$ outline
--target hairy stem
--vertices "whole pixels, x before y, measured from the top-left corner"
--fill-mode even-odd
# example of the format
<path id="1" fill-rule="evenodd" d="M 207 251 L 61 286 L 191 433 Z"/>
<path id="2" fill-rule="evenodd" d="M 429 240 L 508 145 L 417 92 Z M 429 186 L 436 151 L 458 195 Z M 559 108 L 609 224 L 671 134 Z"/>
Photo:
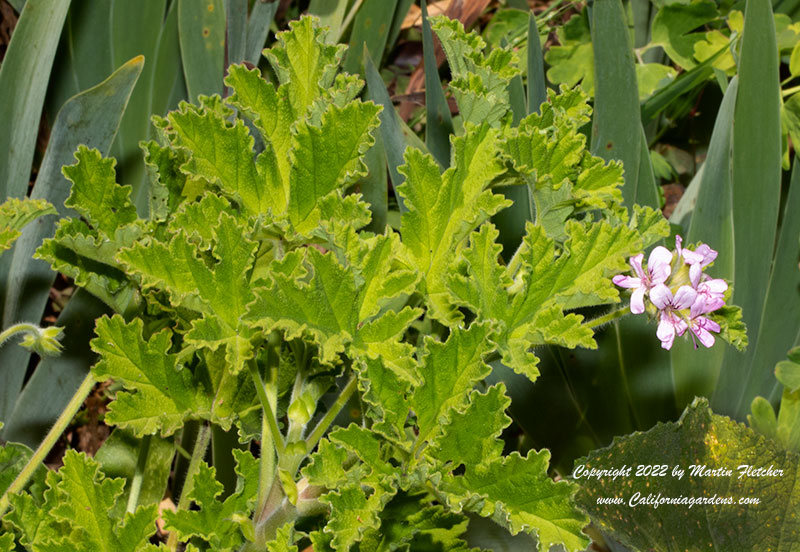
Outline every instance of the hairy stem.
<path id="1" fill-rule="evenodd" d="M 139 452 L 135 472 L 131 482 L 131 488 L 126 508 L 126 512 L 133 513 L 138 503 L 140 493 L 150 447 L 152 436 L 147 434 L 143 438 L 139 448 Z"/>
<path id="2" fill-rule="evenodd" d="M 342 390 L 339 396 L 335 402 L 306 439 L 307 452 L 312 451 L 339 413 L 344 407 L 357 388 L 357 378 L 354 374 Z"/>
<path id="3" fill-rule="evenodd" d="M 606 314 L 591 320 L 585 323 L 584 326 L 593 329 L 623 317 L 630 313 L 630 309 L 628 305 L 611 311 Z"/>
<path id="4" fill-rule="evenodd" d="M 187 509 L 190 503 L 190 495 L 194 486 L 194 479 L 199 470 L 200 464 L 204 458 L 210 442 L 211 432 L 211 427 L 207 424 L 202 424 L 199 429 L 196 440 L 194 445 L 190 462 L 177 507 L 177 510 L 183 510 Z M 167 545 L 169 549 L 175 551 L 178 543 L 177 531 L 171 531 Z"/>
<path id="5" fill-rule="evenodd" d="M 20 333 L 38 333 L 40 329 L 37 325 L 29 323 L 19 323 L 11 326 L 0 333 L 0 346 L 2 346 L 7 340 Z"/>
<path id="6" fill-rule="evenodd" d="M 31 458 L 0 499 L 0 518 L 8 511 L 10 495 L 22 491 L 36 470 L 56 443 L 91 391 L 95 382 L 90 372 L 85 378 L 73 396 Z"/>
<path id="7" fill-rule="evenodd" d="M 267 420 L 272 438 L 275 450 L 279 458 L 280 458 L 284 451 L 285 445 L 277 423 L 274 411 L 268 396 L 255 359 L 251 359 L 248 363 L 248 367 L 260 401 L 264 416 Z"/>

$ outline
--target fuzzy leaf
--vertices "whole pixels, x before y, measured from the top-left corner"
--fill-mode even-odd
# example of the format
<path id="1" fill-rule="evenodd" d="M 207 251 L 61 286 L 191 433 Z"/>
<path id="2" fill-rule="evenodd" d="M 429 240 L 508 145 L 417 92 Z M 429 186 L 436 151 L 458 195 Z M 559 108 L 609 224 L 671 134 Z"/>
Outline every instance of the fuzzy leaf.
<path id="1" fill-rule="evenodd" d="M 409 261 L 424 277 L 426 298 L 435 318 L 452 324 L 460 317 L 453 306 L 446 284 L 448 271 L 464 241 L 471 231 L 510 202 L 487 188 L 502 171 L 498 158 L 497 132 L 484 125 L 480 127 L 470 127 L 465 136 L 454 138 L 451 167 L 440 176 L 438 166 L 431 155 L 426 155 L 414 148 L 407 149 L 405 156 L 406 164 L 399 168 L 407 180 L 397 189 L 405 200 L 408 211 L 401 216 L 401 232 Z"/>
<path id="2" fill-rule="evenodd" d="M 281 85 L 286 85 L 288 89 L 288 97 L 295 119 L 304 118 L 307 109 L 322 92 L 332 84 L 337 68 L 345 49 L 343 45 L 326 45 L 326 31 L 315 25 L 312 17 L 305 16 L 289 24 L 289 30 L 276 34 L 278 44 L 264 52 L 276 74 Z"/>
<path id="3" fill-rule="evenodd" d="M 387 368 L 381 359 L 367 359 L 362 369 L 358 372 L 363 401 L 370 407 L 366 414 L 375 420 L 372 430 L 395 442 L 405 442 L 408 438 L 403 430 L 409 410 L 409 406 L 405 396 L 410 387 L 409 382 L 403 380 L 397 375 L 397 371 Z"/>
<path id="4" fill-rule="evenodd" d="M 171 112 L 168 119 L 175 134 L 175 144 L 185 148 L 189 151 L 189 159 L 181 168 L 186 174 L 196 177 L 201 177 L 218 186 L 223 193 L 240 202 L 249 214 L 259 214 L 277 206 L 275 192 L 270 187 L 280 186 L 280 182 L 267 182 L 267 176 L 259 172 L 253 158 L 254 154 L 253 150 L 254 140 L 241 120 L 237 120 L 231 127 L 222 116 L 210 110 L 205 110 L 183 103 L 180 110 Z"/>
<path id="5" fill-rule="evenodd" d="M 123 520 L 116 519 L 110 515 L 116 501 L 122 493 L 124 479 L 101 479 L 99 466 L 95 461 L 83 454 L 68 449 L 64 459 L 64 465 L 57 474 L 53 473 L 48 478 L 49 492 L 58 495 L 58 505 L 48 512 L 52 517 L 68 524 L 73 530 L 71 537 L 72 550 L 133 552 L 145 544 L 156 529 L 157 506 L 140 507 L 134 514 L 126 514 Z"/>
<path id="6" fill-rule="evenodd" d="M 491 369 L 481 359 L 490 349 L 486 342 L 491 333 L 487 325 L 473 324 L 468 330 L 454 329 L 445 342 L 437 342 L 430 338 L 426 338 L 420 369 L 423 382 L 410 396 L 409 403 L 417 418 L 418 433 L 416 449 L 418 449 L 426 442 L 435 440 L 440 434 L 442 429 L 441 424 L 449 419 L 451 409 L 457 409 L 467 402 L 469 393 L 476 383 L 488 375 Z"/>
<path id="7" fill-rule="evenodd" d="M 99 151 L 80 146 L 75 154 L 76 164 L 63 167 L 64 176 L 72 182 L 71 194 L 65 202 L 65 206 L 75 209 L 96 229 L 108 236 L 113 237 L 117 229 L 126 224 L 132 223 L 137 219 L 136 210 L 129 198 L 131 187 L 116 184 L 115 160 L 111 158 L 103 159 Z"/>
<path id="8" fill-rule="evenodd" d="M 380 309 L 383 303 L 409 288 L 414 282 L 414 276 L 407 271 L 391 274 L 393 257 L 384 251 L 391 251 L 393 239 L 387 236 L 373 238 L 363 249 L 359 267 L 347 268 L 341 265 L 332 253 L 323 254 L 313 247 L 288 253 L 281 262 L 281 266 L 307 267 L 307 281 L 299 280 L 294 271 L 272 270 L 270 286 L 256 293 L 258 299 L 250 308 L 247 319 L 266 329 L 278 328 L 286 330 L 288 338 L 305 334 L 310 335 L 320 347 L 320 360 L 329 364 L 348 346 L 357 354 L 374 357 L 382 349 L 397 349 L 395 344 L 407 326 L 419 315 L 419 311 L 408 309 L 398 313 L 389 311 L 375 319 L 370 320 Z M 377 336 L 386 341 L 371 342 Z"/>
<path id="9" fill-rule="evenodd" d="M 41 216 L 52 214 L 57 214 L 57 212 L 51 204 L 43 200 L 34 200 L 27 198 L 22 199 L 14 198 L 7 198 L 4 203 L 0 204 L 0 253 L 10 248 L 12 244 L 19 236 L 23 227 L 37 218 Z"/>
<path id="10" fill-rule="evenodd" d="M 215 478 L 216 469 L 202 462 L 194 481 L 190 498 L 198 506 L 199 510 L 164 511 L 164 517 L 167 529 L 177 531 L 180 538 L 200 537 L 214 549 L 235 549 L 245 541 L 241 525 L 251 523 L 249 517 L 258 491 L 259 471 L 258 462 L 249 452 L 233 449 L 233 453 L 236 461 L 237 485 L 236 491 L 222 501 L 217 497 L 223 492 L 223 486 Z"/>
<path id="11" fill-rule="evenodd" d="M 370 102 L 366 103 L 355 101 L 341 108 L 333 104 L 323 112 L 319 127 L 305 122 L 299 123 L 292 138 L 291 192 L 288 211 L 289 219 L 297 232 L 306 233 L 316 226 L 319 215 L 316 209 L 318 201 L 329 193 L 354 183 L 357 178 L 366 174 L 366 166 L 363 161 L 364 154 L 374 143 L 373 131 L 379 124 L 378 114 L 382 108 Z"/>
<path id="12" fill-rule="evenodd" d="M 334 550 L 350 550 L 351 546 L 361 540 L 364 533 L 369 530 L 376 530 L 380 524 L 379 513 L 383 505 L 383 500 L 388 498 L 385 493 L 378 491 L 367 497 L 362 489 L 357 485 L 343 487 L 337 491 L 328 493 L 319 499 L 331 506 L 330 520 L 324 529 L 325 532 L 333 535 L 331 545 Z"/>
<path id="13" fill-rule="evenodd" d="M 202 313 L 203 317 L 195 321 L 185 339 L 192 347 L 215 349 L 225 346 L 234 375 L 241 370 L 245 361 L 252 357 L 252 349 L 249 343 L 250 331 L 239 322 L 253 298 L 248 275 L 258 243 L 248 239 L 246 228 L 234 217 L 222 211 L 212 230 L 215 245 L 210 249 L 215 262 L 210 266 L 198 257 L 202 248 L 194 245 L 182 231 L 174 235 L 168 244 L 163 242 L 137 243 L 119 254 L 120 260 L 127 264 L 131 272 L 140 275 L 145 289 L 154 287 L 168 291 L 174 303 Z"/>
<path id="14" fill-rule="evenodd" d="M 164 435 L 168 435 L 180 428 L 186 419 L 208 416 L 211 408 L 211 399 L 205 394 L 188 369 L 177 364 L 176 356 L 170 353 L 172 333 L 165 329 L 153 335 L 145 342 L 142 335 L 143 324 L 141 319 L 135 319 L 127 325 L 119 315 L 110 318 L 104 317 L 98 320 L 96 331 L 98 337 L 91 341 L 92 349 L 102 356 L 100 362 L 92 368 L 93 374 L 99 382 L 111 377 L 125 383 L 127 389 L 137 391 L 133 393 L 126 391 L 117 393 L 116 400 L 111 403 L 107 418 L 110 423 L 129 428 L 139 437 L 159 431 Z"/>
<path id="15" fill-rule="evenodd" d="M 588 457 L 579 460 L 575 464 L 597 469 L 654 464 L 685 469 L 684 478 L 673 477 L 669 471 L 666 477 L 581 478 L 576 503 L 589 514 L 595 524 L 623 544 L 638 549 L 704 549 L 753 551 L 760 550 L 794 550 L 800 546 L 800 521 L 796 514 L 800 504 L 800 488 L 796 483 L 800 469 L 800 457 L 729 418 L 713 414 L 708 407 L 708 400 L 698 398 L 686 409 L 679 422 L 658 424 L 648 431 L 615 439 L 610 447 L 592 452 Z M 661 498 L 695 500 L 691 508 L 688 503 L 628 506 L 637 492 L 641 500 Z M 782 470 L 779 475 L 741 475 L 748 468 Z M 621 497 L 623 503 L 598 505 L 597 497 Z M 691 474 L 691 465 L 703 470 L 720 470 L 717 475 Z M 739 498 L 757 498 L 760 502 L 756 505 L 739 504 Z M 703 504 L 696 501 L 713 498 L 722 499 L 720 503 Z"/>
<path id="16" fill-rule="evenodd" d="M 455 511 L 468 510 L 490 518 L 507 529 L 513 536 L 523 531 L 537 537 L 539 552 L 549 551 L 552 546 L 561 544 L 569 551 L 584 550 L 589 542 L 581 530 L 589 521 L 574 508 L 571 498 L 575 491 L 575 486 L 567 481 L 554 482 L 548 475 L 549 451 L 536 452 L 532 451 L 525 458 L 515 452 L 505 457 L 497 458 L 480 470 L 469 470 L 462 476 L 445 476 L 440 487 L 447 493 L 447 501 Z"/>

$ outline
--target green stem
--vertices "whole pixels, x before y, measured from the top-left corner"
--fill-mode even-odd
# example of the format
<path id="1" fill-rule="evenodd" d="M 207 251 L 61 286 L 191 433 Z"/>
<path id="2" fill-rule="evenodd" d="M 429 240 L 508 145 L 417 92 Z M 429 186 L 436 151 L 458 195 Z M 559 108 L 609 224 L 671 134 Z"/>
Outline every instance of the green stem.
<path id="1" fill-rule="evenodd" d="M 0 518 L 8 511 L 10 495 L 22 491 L 38 467 L 43 461 L 65 430 L 91 391 L 95 382 L 90 372 L 85 378 L 73 396 L 31 458 L 0 499 Z"/>
<path id="2" fill-rule="evenodd" d="M 783 98 L 785 98 L 795 93 L 796 92 L 800 91 L 800 86 L 794 86 L 796 87 L 789 88 L 781 92 Z"/>
<path id="3" fill-rule="evenodd" d="M 251 359 L 248 363 L 248 367 L 260 400 L 264 416 L 267 420 L 272 438 L 275 450 L 279 458 L 283 454 L 285 447 L 270 400 L 266 393 L 265 387 L 257 366 L 255 359 Z"/>
<path id="4" fill-rule="evenodd" d="M 11 326 L 0 333 L 0 347 L 10 338 L 19 333 L 31 333 L 36 334 L 41 330 L 37 325 L 29 323 L 19 323 Z"/>
<path id="5" fill-rule="evenodd" d="M 306 451 L 311 452 L 344 407 L 357 388 L 357 378 L 354 374 L 342 390 L 338 398 L 325 415 L 306 439 Z"/>
<path id="6" fill-rule="evenodd" d="M 204 458 L 210 442 L 211 432 L 211 427 L 207 424 L 202 424 L 199 429 L 193 450 L 191 458 L 177 507 L 178 511 L 187 509 L 191 503 L 189 497 L 193 490 L 194 484 L 194 479 L 199 470 L 201 462 Z M 177 531 L 171 531 L 167 545 L 169 549 L 175 551 L 178 543 Z"/>
<path id="7" fill-rule="evenodd" d="M 150 447 L 152 436 L 148 435 L 143 437 L 140 447 L 135 472 L 131 482 L 131 487 L 126 508 L 126 512 L 133 513 L 138 505 L 138 502 Z"/>
<path id="8" fill-rule="evenodd" d="M 630 307 L 627 305 L 616 310 L 613 310 L 606 314 L 597 318 L 591 320 L 585 323 L 584 326 L 593 329 L 623 317 L 630 313 Z"/>

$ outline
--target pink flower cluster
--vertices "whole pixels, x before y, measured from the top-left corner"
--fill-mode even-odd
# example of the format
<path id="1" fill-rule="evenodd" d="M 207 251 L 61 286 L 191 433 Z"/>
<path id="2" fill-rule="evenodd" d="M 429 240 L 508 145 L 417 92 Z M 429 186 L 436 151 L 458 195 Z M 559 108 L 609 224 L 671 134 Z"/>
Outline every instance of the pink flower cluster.
<path id="1" fill-rule="evenodd" d="M 725 305 L 724 294 L 729 285 L 723 280 L 712 278 L 702 272 L 704 268 L 714 261 L 718 253 L 705 244 L 701 244 L 694 250 L 682 248 L 682 238 L 676 235 L 676 249 L 675 254 L 662 246 L 656 247 L 650 254 L 646 268 L 642 264 L 644 255 L 640 254 L 630 258 L 629 262 L 636 276 L 617 275 L 612 279 L 615 285 L 633 290 L 629 309 L 636 315 L 646 311 L 644 300 L 646 296 L 655 308 L 659 321 L 657 335 L 664 349 L 670 349 L 676 336 L 681 336 L 690 329 L 696 349 L 698 341 L 706 347 L 711 347 L 715 340 L 711 332 L 719 333 L 720 325 L 705 316 Z"/>

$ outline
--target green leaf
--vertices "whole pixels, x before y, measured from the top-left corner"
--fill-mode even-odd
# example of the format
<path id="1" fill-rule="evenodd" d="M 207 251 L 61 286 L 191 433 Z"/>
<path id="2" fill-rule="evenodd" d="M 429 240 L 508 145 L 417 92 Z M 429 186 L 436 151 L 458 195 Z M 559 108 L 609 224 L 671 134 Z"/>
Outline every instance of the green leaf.
<path id="1" fill-rule="evenodd" d="M 253 148 L 254 140 L 241 120 L 237 120 L 231 127 L 221 115 L 209 109 L 203 110 L 183 103 L 180 111 L 173 111 L 167 116 L 175 135 L 176 145 L 187 148 L 190 158 L 181 168 L 186 174 L 204 179 L 219 187 L 221 191 L 242 204 L 246 211 L 251 214 L 259 214 L 274 206 L 274 192 L 270 193 L 279 182 L 268 182 L 269 173 L 265 173 L 263 166 L 257 166 L 253 161 Z"/>
<path id="2" fill-rule="evenodd" d="M 365 465 L 371 469 L 370 478 L 366 482 L 377 490 L 377 486 L 387 486 L 394 473 L 394 467 L 384 459 L 381 450 L 381 441 L 377 435 L 370 430 L 351 423 L 347 428 L 340 428 L 332 432 L 329 437 L 331 441 L 340 445 L 350 452 L 354 453 Z M 366 481 L 362 480 L 362 484 Z"/>
<path id="3" fill-rule="evenodd" d="M 109 422 L 132 430 L 137 437 L 158 432 L 168 436 L 181 427 L 187 418 L 207 416 L 211 408 L 211 400 L 194 379 L 189 369 L 178 365 L 176 355 L 170 353 L 172 332 L 165 329 L 151 336 L 145 341 L 142 334 L 143 322 L 137 318 L 127 325 L 119 315 L 110 318 L 104 317 L 98 320 L 96 331 L 98 337 L 92 341 L 92 349 L 101 355 L 101 361 L 93 367 L 93 374 L 100 381 L 112 377 L 124 383 L 129 391 L 119 392 L 110 406 L 107 418 Z"/>
<path id="4" fill-rule="evenodd" d="M 463 510 L 475 512 L 483 517 L 488 517 L 515 535 L 523 531 L 538 538 L 538 551 L 545 552 L 555 545 L 562 545 L 569 551 L 584 550 L 590 540 L 581 531 L 588 521 L 574 506 L 571 499 L 576 490 L 574 485 L 566 481 L 553 482 L 547 474 L 550 455 L 546 449 L 540 452 L 530 451 L 525 458 L 515 452 L 508 456 L 495 458 L 484 469 L 468 471 L 462 476 L 445 476 L 440 487 L 445 492 L 448 505 L 457 512 Z"/>
<path id="5" fill-rule="evenodd" d="M 616 159 L 622 161 L 625 171 L 625 185 L 622 190 L 625 205 L 630 211 L 635 203 L 658 208 L 658 196 L 652 173 L 647 145 L 641 122 L 638 90 L 633 53 L 626 27 L 624 11 L 620 0 L 602 0 L 593 11 L 592 33 L 595 62 L 595 74 L 596 92 L 592 136 L 592 153 L 607 160 Z"/>
<path id="6" fill-rule="evenodd" d="M 779 62 L 775 39 L 775 27 L 770 5 L 750 2 L 746 7 L 739 68 L 739 81 L 734 110 L 731 161 L 732 222 L 734 250 L 733 292 L 732 301 L 741 306 L 743 318 L 755 346 L 743 357 L 740 353 L 730 350 L 726 352 L 719 380 L 712 400 L 715 410 L 743 419 L 752 400 L 756 395 L 769 396 L 776 390 L 773 378 L 762 367 L 774 365 L 795 342 L 797 333 L 794 329 L 788 331 L 778 317 L 771 323 L 774 313 L 786 308 L 797 312 L 799 303 L 796 292 L 797 272 L 795 263 L 788 260 L 797 253 L 797 217 L 789 217 L 791 233 L 780 238 L 777 261 L 773 263 L 776 240 L 776 225 L 772 223 L 778 220 L 781 191 L 781 147 Z M 795 180 L 793 188 L 800 187 Z"/>
<path id="7" fill-rule="evenodd" d="M 21 235 L 21 231 L 23 227 L 37 218 L 49 214 L 57 214 L 57 212 L 51 204 L 44 200 L 40 200 L 8 198 L 4 203 L 0 204 L 0 255 L 4 251 L 9 249 L 14 241 Z"/>
<path id="8" fill-rule="evenodd" d="M 28 447 L 19 443 L 8 443 L 0 448 L 0 496 L 3 495 L 32 457 L 33 451 Z M 43 465 L 36 468 L 35 479 L 43 481 L 46 472 Z"/>
<path id="9" fill-rule="evenodd" d="M 96 453 L 95 458 L 105 476 L 111 478 L 122 478 L 127 479 L 125 491 L 117 506 L 125 508 L 130 490 L 130 483 L 134 476 L 143 445 L 143 441 L 136 438 L 131 431 L 120 428 L 115 428 Z M 147 506 L 153 504 L 159 504 L 163 499 L 175 454 L 174 444 L 170 440 L 152 437 L 147 446 L 145 463 L 143 471 L 140 492 L 137 504 Z"/>
<path id="10" fill-rule="evenodd" d="M 34 200 L 44 199 L 54 205 L 63 215 L 66 211 L 63 204 L 69 193 L 69 183 L 61 172 L 63 165 L 69 164 L 78 145 L 82 143 L 106 153 L 110 149 L 133 88 L 140 74 L 144 61 L 142 57 L 137 57 L 123 65 L 99 84 L 68 99 L 56 116 L 50 133 L 47 150 L 42 160 L 31 196 Z M 20 320 L 40 320 L 49 298 L 49 292 L 56 275 L 47 263 L 34 259 L 34 252 L 41 244 L 43 238 L 51 236 L 57 223 L 54 219 L 46 218 L 24 229 L 22 239 L 15 244 L 14 257 L 7 268 L 0 268 L 0 302 L 5 303 L 1 327 L 6 327 Z M 57 362 L 47 361 L 36 368 L 34 379 L 52 383 L 58 381 L 65 396 L 71 394 L 67 389 L 76 389 L 85 375 L 86 362 L 77 378 L 69 378 L 65 364 L 83 356 L 88 350 L 88 339 L 80 345 L 67 345 L 68 352 Z M 44 435 L 44 430 L 17 432 L 9 416 L 22 386 L 24 375 L 18 370 L 11 370 L 0 376 L 2 393 L 0 401 L 0 418 L 9 422 L 4 434 L 16 433 L 18 441 L 22 432 L 26 435 L 25 441 L 35 445 Z M 53 400 L 44 406 L 37 403 L 32 410 L 41 423 L 40 428 L 46 428 L 52 425 L 68 399 L 62 403 Z M 16 366 L 29 365 L 29 351 L 18 347 L 7 347 L 0 350 L 0 364 Z M 33 417 L 29 413 L 18 419 L 27 425 Z M 48 373 L 48 366 L 59 365 L 55 372 Z"/>
<path id="11" fill-rule="evenodd" d="M 697 63 L 694 59 L 695 45 L 705 39 L 705 32 L 691 32 L 718 18 L 718 14 L 716 4 L 710 0 L 698 0 L 688 3 L 671 3 L 660 8 L 653 19 L 651 31 L 651 45 L 663 47 L 670 59 L 686 70 L 692 69 Z"/>
<path id="12" fill-rule="evenodd" d="M 0 69 L 0 94 L 4 99 L 0 108 L 0 120 L 4 121 L 5 129 L 0 140 L 0 150 L 2 157 L 0 164 L 0 198 L 23 197 L 28 185 L 39 121 L 61 29 L 70 4 L 70 0 L 30 0 L 22 12 Z"/>
<path id="13" fill-rule="evenodd" d="M 225 10 L 222 0 L 206 0 L 202 3 L 191 0 L 178 0 L 178 23 L 183 67 L 189 98 L 195 100 L 200 95 L 209 95 L 222 92 L 221 81 L 223 74 L 225 54 L 226 23 Z"/>
<path id="14" fill-rule="evenodd" d="M 395 270 L 392 252 L 398 247 L 397 239 L 389 236 L 375 236 L 358 247 L 358 260 L 351 259 L 348 267 L 342 266 L 331 253 L 323 254 L 313 248 L 295 251 L 286 255 L 280 263 L 284 265 L 303 266 L 308 276 L 299 280 L 294 272 L 285 273 L 273 269 L 269 286 L 256 292 L 257 300 L 250 307 L 246 319 L 265 329 L 285 329 L 287 339 L 308 334 L 320 347 L 320 360 L 324 363 L 333 362 L 348 346 L 352 352 L 373 357 L 383 349 L 395 347 L 390 343 L 398 341 L 405 328 L 420 314 L 418 310 L 407 309 L 398 314 L 391 311 L 375 316 L 387 301 L 410 290 L 416 279 L 414 274 L 404 270 Z"/>
<path id="15" fill-rule="evenodd" d="M 117 185 L 115 181 L 114 159 L 110 158 L 103 159 L 99 151 L 90 149 L 80 145 L 75 155 L 77 163 L 63 168 L 64 175 L 73 183 L 71 194 L 65 202 L 65 206 L 75 209 L 96 229 L 108 236 L 114 236 L 117 229 L 136 220 L 136 210 L 129 198 L 131 187 Z"/>
<path id="16" fill-rule="evenodd" d="M 383 359 L 366 359 L 363 368 L 358 371 L 359 381 L 359 386 L 362 392 L 362 399 L 368 406 L 366 414 L 375 421 L 372 430 L 395 442 L 405 442 L 408 438 L 404 431 L 404 427 L 409 411 L 409 407 L 405 396 L 410 387 L 409 382 L 401 379 L 397 372 L 387 367 Z"/>
<path id="17" fill-rule="evenodd" d="M 68 450 L 65 456 L 64 465 L 57 474 L 51 472 L 48 478 L 49 492 L 54 493 L 59 497 L 59 504 L 49 512 L 52 517 L 68 524 L 75 530 L 79 530 L 80 540 L 72 542 L 76 550 L 134 551 L 145 544 L 156 528 L 157 506 L 139 507 L 134 514 L 127 514 L 122 520 L 109 516 L 122 492 L 124 481 L 120 479 L 102 479 L 96 462 L 85 455 Z M 74 533 L 71 538 L 79 536 Z"/>
<path id="18" fill-rule="evenodd" d="M 333 535 L 331 545 L 334 550 L 350 550 L 351 546 L 360 541 L 365 531 L 377 529 L 380 524 L 379 514 L 385 494 L 381 492 L 376 492 L 367 497 L 362 489 L 356 485 L 350 485 L 322 496 L 320 500 L 325 503 L 329 504 L 331 509 L 330 520 L 324 528 L 325 532 Z"/>
<path id="19" fill-rule="evenodd" d="M 795 483 L 799 468 L 797 454 L 784 451 L 775 444 L 742 425 L 711 412 L 705 399 L 696 399 L 686 410 L 678 422 L 658 424 L 649 431 L 616 439 L 610 447 L 596 451 L 575 463 L 588 469 L 608 469 L 644 465 L 666 465 L 668 469 L 666 476 L 579 478 L 580 490 L 576 496 L 577 504 L 588 513 L 597 526 L 625 545 L 638 549 L 711 549 L 752 551 L 770 549 L 790 550 L 797 547 L 800 521 L 793 514 L 800 503 L 800 490 Z M 719 498 L 734 503 L 696 504 L 689 509 L 688 503 L 630 506 L 629 501 L 634 499 L 636 492 L 641 499 L 666 499 L 693 500 Z M 779 475 L 768 476 L 740 475 L 746 468 L 782 470 Z M 718 476 L 691 474 L 691 466 L 720 471 Z M 621 497 L 623 503 L 598 505 L 598 497 Z M 758 505 L 739 505 L 739 498 L 758 498 Z M 684 469 L 684 478 L 672 477 L 673 467 Z"/>
<path id="20" fill-rule="evenodd" d="M 469 393 L 476 383 L 488 375 L 490 369 L 483 361 L 483 357 L 491 349 L 486 345 L 490 332 L 489 327 L 484 324 L 473 324 L 467 331 L 459 328 L 453 330 L 445 342 L 438 342 L 428 337 L 425 341 L 419 368 L 423 383 L 415 389 L 409 398 L 409 403 L 416 416 L 418 431 L 415 449 L 419 449 L 427 442 L 435 442 L 442 430 L 441 422 L 449 417 L 451 409 L 457 409 L 467 402 Z"/>
<path id="21" fill-rule="evenodd" d="M 191 243 L 182 230 L 176 233 L 168 243 L 156 241 L 147 244 L 140 242 L 119 253 L 119 259 L 125 263 L 131 272 L 140 276 L 145 289 L 154 287 L 168 291 L 174 303 L 202 313 L 203 317 L 194 321 L 191 330 L 186 336 L 187 343 L 197 348 L 208 348 L 214 350 L 221 346 L 225 346 L 231 365 L 231 370 L 235 375 L 241 370 L 245 361 L 253 355 L 249 344 L 250 332 L 240 321 L 253 297 L 248 275 L 258 244 L 249 239 L 243 223 L 223 211 L 211 230 L 215 244 L 210 250 L 214 261 L 210 266 L 199 257 L 205 248 Z"/>
<path id="22" fill-rule="evenodd" d="M 332 84 L 335 73 L 345 49 L 344 45 L 326 45 L 325 40 L 325 31 L 315 25 L 312 17 L 306 16 L 289 24 L 289 30 L 276 34 L 278 45 L 264 51 L 277 76 L 280 84 L 287 84 L 287 93 L 294 119 L 304 118 L 308 108 L 320 94 Z"/>
<path id="23" fill-rule="evenodd" d="M 454 412 L 448 422 L 443 428 L 443 437 L 436 446 L 427 453 L 437 460 L 446 464 L 450 463 L 448 471 L 452 471 L 463 465 L 467 471 L 485 469 L 490 462 L 502 455 L 504 443 L 499 437 L 502 432 L 512 421 L 505 413 L 511 402 L 505 393 L 505 387 L 502 383 L 489 388 L 484 395 L 475 390 L 470 393 L 466 409 L 462 412 Z"/>
<path id="24" fill-rule="evenodd" d="M 474 311 L 480 319 L 501 324 L 493 340 L 501 352 L 504 364 L 533 380 L 538 376 L 537 360 L 529 350 L 536 345 L 555 344 L 572 348 L 577 346 L 596 348 L 592 330 L 581 325 L 583 316 L 575 314 L 565 314 L 563 310 L 618 301 L 619 296 L 609 277 L 625 269 L 625 258 L 641 246 L 636 232 L 624 226 L 612 226 L 606 223 L 597 223 L 587 226 L 571 221 L 567 226 L 568 239 L 561 254 L 556 256 L 554 243 L 539 226 L 529 225 L 522 245 L 509 265 L 518 274 L 497 264 L 500 246 L 496 244 L 497 230 L 491 225 L 484 225 L 478 233 L 473 233 L 470 246 L 464 253 L 464 262 L 449 280 L 450 289 L 460 302 Z"/>
<path id="25" fill-rule="evenodd" d="M 306 233 L 317 224 L 315 207 L 320 199 L 338 188 L 345 188 L 367 172 L 363 159 L 366 152 L 375 143 L 371 132 L 379 125 L 378 114 L 381 108 L 372 103 L 352 102 L 341 108 L 332 104 L 322 115 L 321 123 L 318 127 L 305 122 L 299 123 L 292 138 L 292 167 L 291 172 L 292 192 L 289 199 L 288 216 L 297 232 Z"/>
<path id="26" fill-rule="evenodd" d="M 176 530 L 180 539 L 199 537 L 208 543 L 214 549 L 235 549 L 244 542 L 243 526 L 252 523 L 249 518 L 258 492 L 259 472 L 258 462 L 249 452 L 233 449 L 233 454 L 236 460 L 237 486 L 236 491 L 222 501 L 219 497 L 224 487 L 215 479 L 216 469 L 202 462 L 194 481 L 189 498 L 200 508 L 196 510 L 164 511 L 167 530 Z"/>
<path id="27" fill-rule="evenodd" d="M 428 16 L 427 5 L 424 0 L 421 4 L 422 24 L 422 34 L 425 88 L 426 123 L 425 132 L 425 142 L 428 149 L 442 168 L 448 168 L 450 159 L 450 135 L 455 133 L 449 106 L 444 94 L 437 61 L 430 20 Z"/>
<path id="28" fill-rule="evenodd" d="M 398 170 L 407 178 L 398 191 L 405 200 L 408 210 L 401 218 L 401 232 L 409 261 L 424 277 L 426 298 L 434 317 L 450 324 L 460 318 L 452 305 L 445 283 L 448 271 L 465 239 L 471 231 L 502 208 L 509 205 L 508 201 L 488 189 L 493 179 L 503 172 L 497 154 L 497 132 L 486 125 L 470 128 L 464 137 L 453 138 L 453 157 L 450 168 L 440 176 L 438 166 L 432 157 L 414 149 L 406 150 L 406 164 Z"/>

